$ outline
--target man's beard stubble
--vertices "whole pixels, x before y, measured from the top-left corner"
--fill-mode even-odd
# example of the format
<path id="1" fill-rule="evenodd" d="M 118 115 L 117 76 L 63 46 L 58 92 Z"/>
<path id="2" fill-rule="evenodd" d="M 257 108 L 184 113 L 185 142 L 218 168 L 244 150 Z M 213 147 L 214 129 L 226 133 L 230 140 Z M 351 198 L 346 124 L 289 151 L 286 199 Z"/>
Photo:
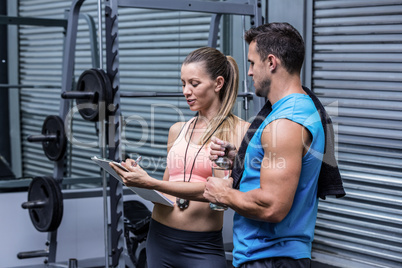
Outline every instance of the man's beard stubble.
<path id="1" fill-rule="evenodd" d="M 270 79 L 266 79 L 262 81 L 258 87 L 258 89 L 256 86 L 255 91 L 256 95 L 260 97 L 265 97 L 267 98 L 270 91 L 271 82 Z"/>

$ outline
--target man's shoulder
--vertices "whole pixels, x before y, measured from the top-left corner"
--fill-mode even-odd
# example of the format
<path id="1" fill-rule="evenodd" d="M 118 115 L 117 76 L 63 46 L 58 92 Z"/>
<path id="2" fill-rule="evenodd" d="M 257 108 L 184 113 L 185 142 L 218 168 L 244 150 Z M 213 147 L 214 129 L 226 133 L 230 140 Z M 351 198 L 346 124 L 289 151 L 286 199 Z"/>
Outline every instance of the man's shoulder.
<path id="1" fill-rule="evenodd" d="M 308 95 L 304 94 L 292 94 L 284 98 L 280 102 L 270 115 L 271 118 L 277 118 L 286 117 L 289 119 L 295 116 L 306 116 L 308 117 L 317 112 L 317 110 L 312 99 Z"/>

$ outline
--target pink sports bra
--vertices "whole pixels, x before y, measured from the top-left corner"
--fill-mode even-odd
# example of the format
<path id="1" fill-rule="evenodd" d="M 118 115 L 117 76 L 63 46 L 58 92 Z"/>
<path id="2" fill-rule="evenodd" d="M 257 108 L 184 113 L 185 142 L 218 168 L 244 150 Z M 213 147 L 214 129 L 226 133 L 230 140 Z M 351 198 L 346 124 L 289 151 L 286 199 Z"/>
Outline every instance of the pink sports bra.
<path id="1" fill-rule="evenodd" d="M 185 173 L 185 181 L 187 182 L 190 177 L 190 173 L 194 162 L 194 168 L 193 168 L 190 182 L 205 182 L 207 177 L 212 176 L 211 163 L 209 159 L 210 151 L 209 143 L 204 145 L 199 153 L 197 154 L 202 145 L 195 144 L 190 142 L 187 152 L 186 168 Z M 169 173 L 169 181 L 184 181 L 184 177 L 183 173 L 184 167 L 184 157 L 188 142 L 185 137 L 189 127 L 194 119 L 192 119 L 185 123 L 185 124 L 170 150 L 167 157 L 167 166 Z"/>

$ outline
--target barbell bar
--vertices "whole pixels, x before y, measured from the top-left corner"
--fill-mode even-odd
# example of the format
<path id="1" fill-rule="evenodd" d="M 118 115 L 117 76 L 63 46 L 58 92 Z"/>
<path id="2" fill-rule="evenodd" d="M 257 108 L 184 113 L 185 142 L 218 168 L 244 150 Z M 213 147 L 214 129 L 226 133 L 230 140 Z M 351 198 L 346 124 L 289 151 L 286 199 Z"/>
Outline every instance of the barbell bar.
<path id="1" fill-rule="evenodd" d="M 103 69 L 92 68 L 83 72 L 80 76 L 77 83 L 77 90 L 73 91 L 64 92 L 60 95 L 64 99 L 76 99 L 78 111 L 85 120 L 96 122 L 99 117 L 99 108 L 98 106 L 99 102 L 104 102 L 106 107 L 113 102 L 113 97 L 111 81 Z M 183 97 L 182 92 L 124 92 L 120 92 L 120 97 L 134 98 L 149 97 Z M 254 94 L 250 92 L 242 92 L 238 93 L 238 97 L 241 97 L 249 99 L 253 98 Z"/>
<path id="2" fill-rule="evenodd" d="M 31 135 L 26 139 L 30 142 L 44 142 L 53 141 L 57 140 L 58 136 L 56 135 Z"/>

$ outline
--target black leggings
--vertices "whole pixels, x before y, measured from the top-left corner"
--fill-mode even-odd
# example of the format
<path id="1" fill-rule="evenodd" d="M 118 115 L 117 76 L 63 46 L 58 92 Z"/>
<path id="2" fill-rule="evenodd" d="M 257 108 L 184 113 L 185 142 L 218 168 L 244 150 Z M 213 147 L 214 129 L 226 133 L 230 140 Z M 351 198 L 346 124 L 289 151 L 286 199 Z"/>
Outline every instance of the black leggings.
<path id="1" fill-rule="evenodd" d="M 148 268 L 163 268 L 167 267 L 174 268 L 204 268 L 208 267 L 221 268 L 226 268 L 226 260 L 223 245 L 222 231 L 204 232 L 185 231 L 166 226 L 154 220 L 151 220 L 147 240 L 146 252 L 147 256 L 147 262 Z"/>

